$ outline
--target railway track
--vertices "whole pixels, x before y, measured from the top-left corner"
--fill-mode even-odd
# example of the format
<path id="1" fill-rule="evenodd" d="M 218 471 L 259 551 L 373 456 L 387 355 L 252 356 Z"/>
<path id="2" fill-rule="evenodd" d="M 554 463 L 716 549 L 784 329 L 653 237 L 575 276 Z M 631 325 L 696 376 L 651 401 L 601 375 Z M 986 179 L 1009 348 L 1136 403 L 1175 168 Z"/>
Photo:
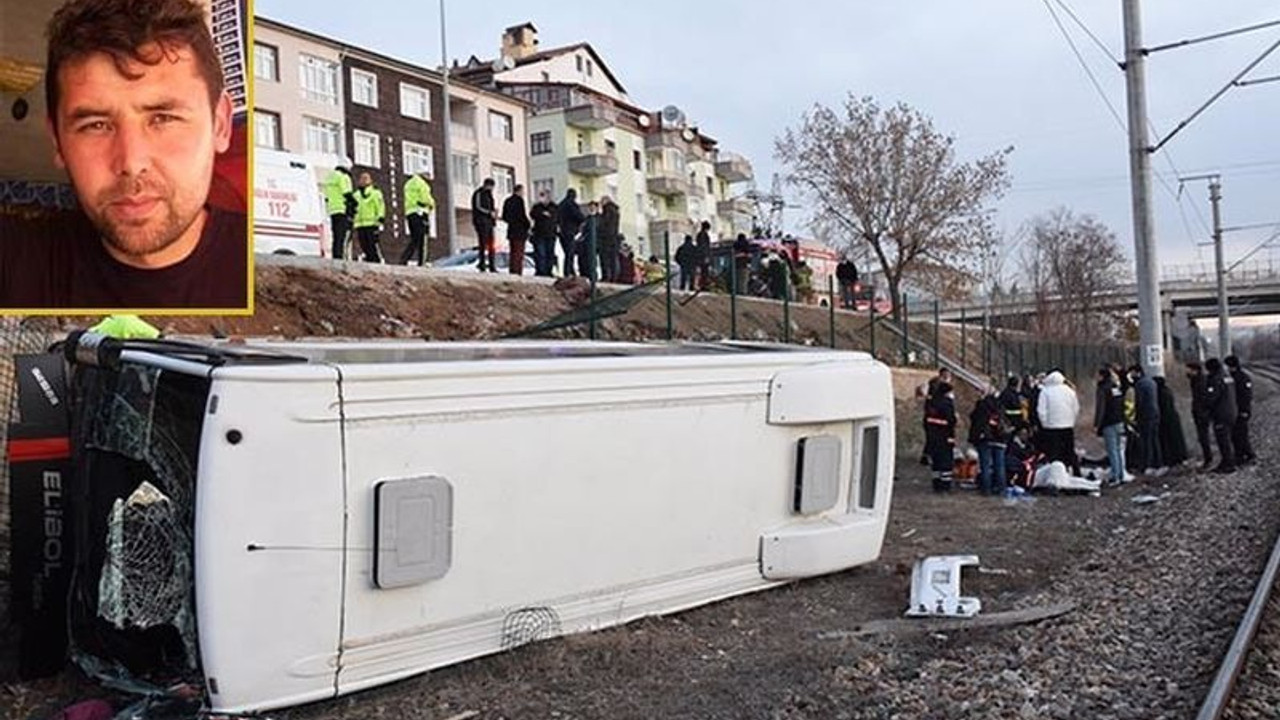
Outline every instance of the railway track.
<path id="1" fill-rule="evenodd" d="M 1277 538 L 1251 599 L 1209 690 L 1200 707 L 1196 720 L 1216 720 L 1227 716 L 1233 700 L 1243 688 L 1240 683 L 1253 646 L 1265 619 L 1273 626 L 1277 625 L 1279 619 L 1267 615 L 1277 577 L 1280 572 L 1280 538 Z M 1254 376 L 1270 381 L 1280 390 L 1280 365 L 1273 363 L 1249 364 L 1246 369 Z"/>

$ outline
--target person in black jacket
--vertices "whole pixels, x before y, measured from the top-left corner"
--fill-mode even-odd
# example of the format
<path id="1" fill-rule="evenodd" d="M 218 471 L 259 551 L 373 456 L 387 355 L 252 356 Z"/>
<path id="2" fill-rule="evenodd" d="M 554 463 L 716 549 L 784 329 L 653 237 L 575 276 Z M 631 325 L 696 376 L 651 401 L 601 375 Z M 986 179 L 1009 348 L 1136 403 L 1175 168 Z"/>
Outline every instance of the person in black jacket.
<path id="1" fill-rule="evenodd" d="M 1094 426 L 1096 433 L 1104 439 L 1111 476 L 1111 484 L 1119 484 L 1125 481 L 1125 467 L 1123 445 L 1124 423 L 1124 392 L 1119 380 L 1114 374 L 1109 366 L 1103 365 L 1098 372 L 1098 380 L 1095 398 L 1095 415 Z"/>
<path id="2" fill-rule="evenodd" d="M 695 240 L 697 251 L 697 262 L 699 279 L 697 289 L 706 289 L 710 287 L 711 240 L 709 232 L 711 225 L 709 221 L 702 221 Z"/>
<path id="3" fill-rule="evenodd" d="M 509 243 L 509 270 L 511 274 L 519 275 L 523 274 L 526 245 L 528 241 L 531 224 L 523 196 L 523 185 L 518 184 L 513 187 L 513 194 L 504 200 L 501 217 L 507 228 L 507 239 Z"/>
<path id="4" fill-rule="evenodd" d="M 1232 438 L 1234 427 L 1238 413 L 1234 380 L 1229 374 L 1225 373 L 1221 361 L 1216 358 L 1210 358 L 1205 364 L 1207 373 L 1205 394 L 1221 459 L 1214 472 L 1222 475 L 1236 471 L 1236 459 Z"/>
<path id="5" fill-rule="evenodd" d="M 1021 389 L 1021 379 L 1016 375 L 1010 375 L 1007 380 L 1006 386 L 999 396 L 998 400 L 1001 412 L 1011 430 L 1015 430 L 1026 425 L 1027 421 Z"/>
<path id="6" fill-rule="evenodd" d="M 601 214 L 598 227 L 597 244 L 597 253 L 602 281 L 612 283 L 619 281 L 620 269 L 620 247 L 621 243 L 620 226 L 620 209 L 610 196 L 605 196 L 601 202 Z"/>
<path id="7" fill-rule="evenodd" d="M 1186 364 L 1186 370 L 1192 397 L 1192 416 L 1196 431 L 1197 440 L 1202 454 L 1202 460 L 1201 469 L 1206 470 L 1213 466 L 1213 453 L 1210 432 L 1211 420 L 1206 391 L 1207 383 L 1202 364 L 1194 361 Z"/>
<path id="8" fill-rule="evenodd" d="M 953 389 L 948 382 L 939 382 L 932 388 L 932 393 L 926 401 L 925 408 L 926 448 L 933 474 L 933 489 L 939 492 L 952 490 L 953 484 L 953 476 L 955 460 L 954 454 L 956 419 Z"/>
<path id="9" fill-rule="evenodd" d="M 677 250 L 674 259 L 679 269 L 680 282 L 679 290 L 694 290 L 694 278 L 697 265 L 697 250 L 692 236 L 686 234 L 683 241 Z"/>
<path id="10" fill-rule="evenodd" d="M 532 237 L 534 249 L 535 275 L 547 277 L 552 276 L 556 261 L 555 254 L 556 237 L 558 226 L 558 206 L 544 189 L 539 193 L 538 202 L 534 204 L 530 211 L 530 218 L 532 222 Z"/>
<path id="11" fill-rule="evenodd" d="M 1180 414 L 1177 409 L 1175 398 L 1164 377 L 1154 378 L 1157 387 L 1160 415 L 1159 436 L 1163 462 L 1166 466 L 1175 467 L 1185 464 L 1189 457 Z"/>
<path id="12" fill-rule="evenodd" d="M 564 255 L 563 262 L 564 277 L 574 276 L 575 244 L 586 218 L 577 201 L 577 191 L 570 187 L 558 207 L 559 240 L 561 249 Z"/>
<path id="13" fill-rule="evenodd" d="M 984 495 L 1002 495 L 1007 483 L 1006 450 L 1008 439 L 1008 425 L 1005 420 L 994 388 L 988 388 L 987 392 L 977 402 L 970 416 L 969 442 L 976 448 L 979 458 L 979 492 Z"/>
<path id="14" fill-rule="evenodd" d="M 486 178 L 480 187 L 473 192 L 471 199 L 472 223 L 477 235 L 479 252 L 478 269 L 482 271 L 497 272 L 495 261 L 496 251 L 494 233 L 497 216 L 496 203 L 493 193 L 495 182 L 492 178 Z"/>
<path id="15" fill-rule="evenodd" d="M 1238 415 L 1234 426 L 1232 439 L 1238 465 L 1253 464 L 1256 460 L 1249 433 L 1249 422 L 1251 415 L 1253 394 L 1251 376 L 1241 368 L 1238 358 L 1232 354 L 1223 360 L 1235 384 Z"/>
<path id="16" fill-rule="evenodd" d="M 856 266 L 845 254 L 836 268 L 836 278 L 840 288 L 842 308 L 855 311 L 856 287 L 859 277 Z"/>
<path id="17" fill-rule="evenodd" d="M 1135 406 L 1137 426 L 1137 437 L 1140 448 L 1140 465 L 1146 475 L 1163 475 L 1165 467 L 1159 435 L 1160 419 L 1158 389 L 1153 379 L 1145 374 L 1141 365 L 1135 364 L 1129 368 L 1129 376 L 1135 390 Z"/>

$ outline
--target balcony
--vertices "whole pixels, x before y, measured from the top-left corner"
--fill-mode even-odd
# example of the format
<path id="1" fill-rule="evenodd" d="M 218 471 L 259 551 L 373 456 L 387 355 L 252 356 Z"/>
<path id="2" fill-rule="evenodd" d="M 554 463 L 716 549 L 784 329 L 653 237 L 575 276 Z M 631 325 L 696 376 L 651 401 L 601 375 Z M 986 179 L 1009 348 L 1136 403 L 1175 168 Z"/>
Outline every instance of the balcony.
<path id="1" fill-rule="evenodd" d="M 453 120 L 450 124 L 451 139 L 473 144 L 477 142 L 477 131 L 473 124 L 461 122 Z"/>
<path id="2" fill-rule="evenodd" d="M 645 146 L 647 150 L 655 150 L 669 148 L 685 151 L 689 150 L 689 143 L 684 140 L 681 136 L 681 132 L 677 130 L 660 130 L 662 131 L 651 132 L 645 136 Z"/>
<path id="3" fill-rule="evenodd" d="M 588 103 L 567 109 L 565 113 L 565 123 L 573 127 L 590 130 L 598 130 L 610 128 L 616 124 L 618 116 L 617 112 L 614 108 L 595 103 Z"/>
<path id="4" fill-rule="evenodd" d="M 730 183 L 745 182 L 752 180 L 754 176 L 753 168 L 749 160 L 743 157 L 727 153 L 722 153 L 719 160 L 716 164 L 715 169 L 717 175 Z"/>
<path id="5" fill-rule="evenodd" d="M 731 198 L 733 199 L 722 200 L 717 203 L 717 214 L 724 217 L 731 217 L 735 215 L 753 215 L 755 211 L 755 205 L 749 200 L 745 198 Z"/>
<path id="6" fill-rule="evenodd" d="M 661 173 L 650 175 L 647 179 L 647 189 L 652 194 L 665 197 L 689 194 L 690 187 L 687 180 L 676 175 Z"/>
<path id="7" fill-rule="evenodd" d="M 615 156 L 601 153 L 592 153 L 569 158 L 569 172 L 586 176 L 603 176 L 617 173 L 619 168 L 618 161 Z"/>

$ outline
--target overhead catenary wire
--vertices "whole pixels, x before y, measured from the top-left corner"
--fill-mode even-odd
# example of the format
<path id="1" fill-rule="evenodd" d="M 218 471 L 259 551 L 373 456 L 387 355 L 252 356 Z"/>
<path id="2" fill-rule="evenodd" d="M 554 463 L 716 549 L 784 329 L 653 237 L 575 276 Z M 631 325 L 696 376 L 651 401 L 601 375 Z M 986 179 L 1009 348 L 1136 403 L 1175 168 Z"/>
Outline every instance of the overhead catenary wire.
<path id="1" fill-rule="evenodd" d="M 1235 86 L 1238 87 L 1243 87 L 1267 83 L 1280 81 L 1280 75 L 1271 76 L 1253 79 L 1241 80 L 1236 81 Z"/>
<path id="2" fill-rule="evenodd" d="M 1106 106 L 1121 132 L 1127 135 L 1128 131 L 1127 124 L 1105 91 L 1093 70 L 1085 60 L 1073 38 L 1048 0 L 1042 0 L 1059 31 L 1068 44 L 1077 61 L 1090 80 L 1096 92 Z M 1163 174 L 1153 169 L 1153 175 L 1178 206 L 1179 215 L 1182 219 L 1188 242 L 1199 252 L 1190 224 L 1186 217 L 1183 195 L 1175 191 L 1170 181 Z M 1201 226 L 1207 234 L 1211 234 L 1208 223 L 1197 205 L 1191 204 Z M 1178 174 L 1177 167 L 1166 152 L 1165 158 L 1174 174 Z M 1076 17 L 1076 21 L 1091 37 L 1097 37 Z M 1107 55 L 1114 60 L 1108 49 Z"/>
<path id="3" fill-rule="evenodd" d="M 1229 82 L 1187 118 L 1177 125 L 1174 130 L 1149 150 L 1154 153 L 1159 150 L 1180 132 L 1188 126 L 1227 92 L 1233 88 L 1244 77 L 1267 58 L 1273 52 L 1280 47 L 1280 40 L 1276 40 L 1258 57 L 1248 65 Z"/>
<path id="4" fill-rule="evenodd" d="M 1280 20 L 1272 20 L 1231 30 L 1179 41 L 1144 49 L 1143 53 L 1147 55 L 1166 50 L 1179 48 L 1260 30 L 1280 26 Z"/>
<path id="5" fill-rule="evenodd" d="M 1094 43 L 1107 57 L 1112 62 L 1120 66 L 1121 62 L 1119 58 L 1079 17 L 1066 3 L 1065 0 L 1054 0 L 1062 9 L 1086 34 Z"/>

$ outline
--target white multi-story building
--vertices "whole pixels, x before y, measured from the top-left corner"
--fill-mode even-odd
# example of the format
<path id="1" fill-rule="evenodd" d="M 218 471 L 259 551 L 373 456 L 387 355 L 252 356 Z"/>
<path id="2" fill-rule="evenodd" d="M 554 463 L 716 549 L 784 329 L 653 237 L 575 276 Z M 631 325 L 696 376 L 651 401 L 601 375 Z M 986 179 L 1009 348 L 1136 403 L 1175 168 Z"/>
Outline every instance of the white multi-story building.
<path id="1" fill-rule="evenodd" d="M 722 175 L 715 141 L 698 131 L 675 109 L 653 114 L 632 102 L 620 81 L 589 42 L 540 50 L 537 30 L 531 22 L 505 29 L 499 58 L 488 62 L 474 56 L 456 72 L 470 81 L 523 99 L 532 106 L 529 122 L 530 175 L 534 194 L 547 189 L 558 201 L 570 187 L 576 189 L 582 203 L 608 195 L 621 207 L 620 231 L 641 256 L 662 252 L 662 239 L 668 232 L 675 238 L 695 231 L 695 224 L 707 219 L 718 236 L 750 227 L 750 217 L 744 222 L 738 213 L 750 204 L 721 204 L 734 198 L 732 184 L 751 180 L 750 163 L 735 155 L 732 175 Z"/>

